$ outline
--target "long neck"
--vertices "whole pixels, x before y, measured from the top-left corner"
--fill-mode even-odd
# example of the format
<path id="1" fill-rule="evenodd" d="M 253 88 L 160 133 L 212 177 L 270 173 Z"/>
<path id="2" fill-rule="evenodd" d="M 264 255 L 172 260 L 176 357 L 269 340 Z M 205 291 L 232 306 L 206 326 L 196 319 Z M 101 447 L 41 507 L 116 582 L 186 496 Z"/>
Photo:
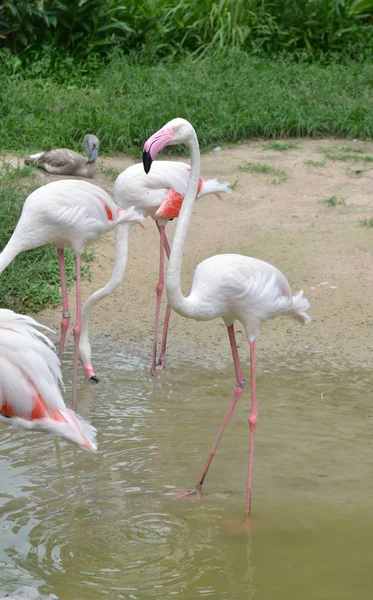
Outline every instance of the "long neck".
<path id="1" fill-rule="evenodd" d="M 114 266 L 111 278 L 104 287 L 91 294 L 85 302 L 82 309 L 82 326 L 79 347 L 80 358 L 83 363 L 91 363 L 91 349 L 89 339 L 89 321 L 91 313 L 95 305 L 103 299 L 115 291 L 123 281 L 127 264 L 128 254 L 128 244 L 129 230 L 132 223 L 126 222 L 117 226 L 116 231 L 116 252 Z"/>
<path id="2" fill-rule="evenodd" d="M 168 300 L 173 309 L 186 316 L 192 316 L 192 307 L 187 297 L 184 297 L 181 290 L 181 271 L 183 255 L 189 226 L 195 203 L 200 175 L 200 155 L 198 141 L 195 133 L 193 130 L 193 136 L 188 145 L 191 153 L 191 167 L 190 178 L 178 219 L 173 241 L 167 272 L 166 281 L 166 287 Z"/>
<path id="3" fill-rule="evenodd" d="M 8 243 L 0 254 L 0 273 L 2 273 L 5 269 L 12 261 L 23 249 L 18 246 L 19 245 L 13 243 L 11 238 Z"/>

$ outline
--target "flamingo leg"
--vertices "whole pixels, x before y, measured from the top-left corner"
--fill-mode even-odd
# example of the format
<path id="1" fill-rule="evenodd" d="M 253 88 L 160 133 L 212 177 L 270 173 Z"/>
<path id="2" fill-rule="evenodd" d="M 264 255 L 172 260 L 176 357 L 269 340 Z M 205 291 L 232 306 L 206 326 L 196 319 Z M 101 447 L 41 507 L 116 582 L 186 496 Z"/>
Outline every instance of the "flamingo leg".
<path id="1" fill-rule="evenodd" d="M 160 235 L 160 251 L 159 274 L 159 280 L 156 289 L 157 298 L 156 307 L 155 325 L 154 330 L 153 346 L 153 350 L 151 372 L 153 376 L 156 374 L 156 367 L 157 345 L 158 337 L 159 321 L 161 301 L 164 285 L 164 249 L 165 225 L 160 225 L 156 220 L 156 224 Z"/>
<path id="2" fill-rule="evenodd" d="M 81 306 L 80 283 L 80 253 L 76 253 L 76 321 L 73 329 L 74 339 L 74 354 L 73 377 L 73 409 L 76 410 L 77 380 L 78 369 L 79 347 L 79 343 L 81 328 Z"/>
<path id="3" fill-rule="evenodd" d="M 160 370 L 164 370 L 166 361 L 166 348 L 167 338 L 169 323 L 171 312 L 171 307 L 168 302 L 167 305 L 164 322 L 162 338 L 161 349 L 159 360 L 156 367 Z M 166 236 L 166 232 L 164 230 L 164 250 L 169 260 L 170 254 L 170 248 L 169 243 Z"/>
<path id="4" fill-rule="evenodd" d="M 218 434 L 214 444 L 206 462 L 200 478 L 194 490 L 180 493 L 182 494 L 176 494 L 178 499 L 183 497 L 186 495 L 195 493 L 200 494 L 204 480 L 205 480 L 207 473 L 221 439 L 235 407 L 246 387 L 246 381 L 243 376 L 242 370 L 240 365 L 233 324 L 227 328 L 232 352 L 236 375 L 236 385 L 234 389 L 233 396 L 230 407 Z"/>
<path id="5" fill-rule="evenodd" d="M 67 289 L 65 268 L 64 259 L 64 249 L 57 248 L 58 256 L 60 275 L 61 282 L 62 300 L 63 308 L 61 324 L 61 336 L 59 350 L 59 358 L 61 362 L 62 359 L 65 343 L 67 332 L 69 326 L 70 318 L 68 303 Z"/>
<path id="6" fill-rule="evenodd" d="M 246 516 L 250 516 L 251 504 L 252 480 L 253 461 L 254 453 L 254 444 L 256 424 L 258 416 L 256 393 L 256 375 L 255 352 L 255 342 L 250 342 L 250 355 L 251 377 L 251 413 L 248 420 L 250 429 L 249 463 L 248 468 L 248 484 L 247 493 L 246 512 Z"/>

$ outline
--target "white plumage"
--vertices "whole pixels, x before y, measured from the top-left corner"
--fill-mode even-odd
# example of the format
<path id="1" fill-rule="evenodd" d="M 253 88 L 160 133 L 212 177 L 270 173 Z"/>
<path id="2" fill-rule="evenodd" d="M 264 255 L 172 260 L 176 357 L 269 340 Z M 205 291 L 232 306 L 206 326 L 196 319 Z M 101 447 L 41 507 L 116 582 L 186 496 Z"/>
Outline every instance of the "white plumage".
<path id="1" fill-rule="evenodd" d="M 61 360 L 70 317 L 68 305 L 64 259 L 64 248 L 66 244 L 72 247 L 76 256 L 76 323 L 74 329 L 75 344 L 74 353 L 73 402 L 74 409 L 76 402 L 76 390 L 78 349 L 81 325 L 80 274 L 80 255 L 85 245 L 93 241 L 103 234 L 108 232 L 121 223 L 141 223 L 144 218 L 132 207 L 124 210 L 115 204 L 108 193 L 94 184 L 85 181 L 69 179 L 51 182 L 32 192 L 25 201 L 20 219 L 8 243 L 0 254 L 0 274 L 20 252 L 38 247 L 45 244 L 52 243 L 56 245 L 58 252 L 61 282 L 63 309 L 63 316 L 61 324 L 61 338 L 59 354 Z"/>
<path id="2" fill-rule="evenodd" d="M 180 282 L 183 253 L 199 183 L 200 171 L 200 157 L 198 141 L 194 128 L 187 120 L 177 118 L 168 123 L 145 142 L 143 154 L 144 169 L 148 173 L 152 166 L 153 158 L 168 144 L 186 143 L 191 152 L 191 172 L 190 179 L 176 228 L 167 272 L 166 283 L 168 302 L 174 310 L 184 316 L 198 320 L 209 320 L 221 317 L 227 327 L 236 375 L 236 383 L 230 408 L 220 430 L 201 476 L 193 493 L 199 493 L 218 445 L 235 406 L 246 386 L 239 360 L 233 321 L 238 320 L 243 324 L 250 347 L 252 409 L 249 417 L 250 441 L 246 514 L 250 513 L 255 428 L 258 414 L 256 396 L 255 361 L 255 341 L 259 333 L 261 324 L 268 319 L 280 316 L 290 316 L 301 324 L 307 324 L 311 319 L 306 312 L 310 305 L 301 291 L 293 297 L 288 281 L 280 271 L 270 264 L 257 259 L 237 254 L 226 254 L 216 255 L 205 260 L 197 266 L 189 296 L 183 296 Z"/>
<path id="3" fill-rule="evenodd" d="M 114 186 L 114 198 L 117 204 L 123 208 L 134 205 L 136 210 L 145 217 L 151 216 L 156 221 L 160 236 L 160 256 L 159 279 L 156 289 L 157 298 L 151 373 L 155 376 L 156 368 L 164 369 L 166 358 L 165 354 L 169 320 L 171 307 L 167 306 L 164 324 L 160 356 L 157 365 L 156 362 L 160 307 L 164 283 L 164 254 L 169 255 L 169 244 L 166 236 L 165 227 L 169 219 L 177 218 L 190 180 L 191 167 L 188 163 L 172 161 L 156 161 L 153 166 L 151 173 L 147 176 L 144 172 L 142 164 L 136 164 L 128 168 L 118 176 Z M 216 179 L 205 180 L 199 176 L 195 194 L 197 199 L 201 198 L 212 193 L 222 200 L 221 193 L 231 193 L 229 182 Z M 117 247 L 121 247 L 127 242 L 119 239 L 129 234 L 125 228 L 119 228 L 116 233 L 117 237 Z M 118 273 L 122 272 L 121 281 L 124 276 L 126 264 L 122 260 L 122 264 L 116 263 L 115 279 L 118 280 Z M 109 283 L 104 287 L 109 294 L 117 288 Z M 85 373 L 93 373 L 91 365 Z"/>
<path id="4" fill-rule="evenodd" d="M 20 428 L 38 430 L 53 434 L 75 443 L 85 450 L 92 451 L 96 449 L 96 429 L 67 409 L 61 394 L 62 378 L 58 359 L 51 341 L 40 329 L 49 330 L 30 317 L 17 314 L 10 310 L 0 309 L 0 423 L 13 425 Z"/>
<path id="5" fill-rule="evenodd" d="M 133 206 L 145 217 L 151 217 L 157 220 L 157 213 L 169 193 L 173 191 L 184 197 L 189 181 L 191 168 L 189 164 L 183 162 L 169 161 L 157 161 L 153 165 L 149 175 L 144 173 L 143 165 L 139 163 L 129 167 L 119 175 L 114 184 L 114 201 L 123 208 Z M 197 200 L 209 194 L 231 193 L 229 182 L 216 179 L 205 180 L 200 177 Z M 172 217 L 161 217 L 165 219 L 172 218 L 179 215 L 174 213 Z M 176 207 L 177 214 L 180 209 L 180 205 Z"/>

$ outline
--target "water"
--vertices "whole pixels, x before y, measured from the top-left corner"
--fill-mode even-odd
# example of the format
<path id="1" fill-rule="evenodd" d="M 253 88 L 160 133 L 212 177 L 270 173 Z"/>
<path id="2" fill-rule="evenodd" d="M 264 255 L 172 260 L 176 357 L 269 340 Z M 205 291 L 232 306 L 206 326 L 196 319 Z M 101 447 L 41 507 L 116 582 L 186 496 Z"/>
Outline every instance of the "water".
<path id="1" fill-rule="evenodd" d="M 99 452 L 90 455 L 62 441 L 38 434 L 27 434 L 0 427 L 0 592 L 10 591 L 22 585 L 39 586 L 42 591 L 59 595 L 62 600 L 130 599 L 149 600 L 212 598 L 218 600 L 324 600 L 371 599 L 373 591 L 371 552 L 373 540 L 373 407 L 371 402 L 372 372 L 339 370 L 334 366 L 306 355 L 279 363 L 263 356 L 259 361 L 258 386 L 259 415 L 254 466 L 252 517 L 248 527 L 244 523 L 248 438 L 249 393 L 242 397 L 208 474 L 201 503 L 173 500 L 174 490 L 195 485 L 230 402 L 234 381 L 233 366 L 222 370 L 186 362 L 170 368 L 155 380 L 148 375 L 148 362 L 103 349 L 96 358 L 97 370 L 103 381 L 97 386 L 81 381 L 78 399 L 79 412 L 99 429 Z M 68 363 L 64 370 L 70 396 L 71 367 Z"/>

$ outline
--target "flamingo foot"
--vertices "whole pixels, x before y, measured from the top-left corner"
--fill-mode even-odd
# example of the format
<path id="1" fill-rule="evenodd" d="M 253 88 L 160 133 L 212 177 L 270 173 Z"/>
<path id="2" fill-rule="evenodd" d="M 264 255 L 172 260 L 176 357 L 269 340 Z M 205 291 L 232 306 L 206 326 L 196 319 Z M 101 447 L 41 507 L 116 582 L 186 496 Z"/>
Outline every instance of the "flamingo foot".
<path id="1" fill-rule="evenodd" d="M 162 355 L 159 360 L 156 366 L 156 369 L 160 371 L 163 371 L 165 368 L 166 363 L 166 359 L 165 355 Z"/>
<path id="2" fill-rule="evenodd" d="M 188 499 L 189 501 L 196 502 L 200 501 L 201 497 L 201 487 L 197 485 L 195 488 L 191 489 L 178 490 L 174 495 L 173 498 L 175 500 L 181 500 Z"/>
<path id="3" fill-rule="evenodd" d="M 244 520 L 238 519 L 224 519 L 223 522 L 224 525 L 231 533 L 239 535 L 247 535 L 250 537 L 253 533 L 253 524 L 248 514 Z M 254 525 L 254 531 L 258 529 Z"/>

